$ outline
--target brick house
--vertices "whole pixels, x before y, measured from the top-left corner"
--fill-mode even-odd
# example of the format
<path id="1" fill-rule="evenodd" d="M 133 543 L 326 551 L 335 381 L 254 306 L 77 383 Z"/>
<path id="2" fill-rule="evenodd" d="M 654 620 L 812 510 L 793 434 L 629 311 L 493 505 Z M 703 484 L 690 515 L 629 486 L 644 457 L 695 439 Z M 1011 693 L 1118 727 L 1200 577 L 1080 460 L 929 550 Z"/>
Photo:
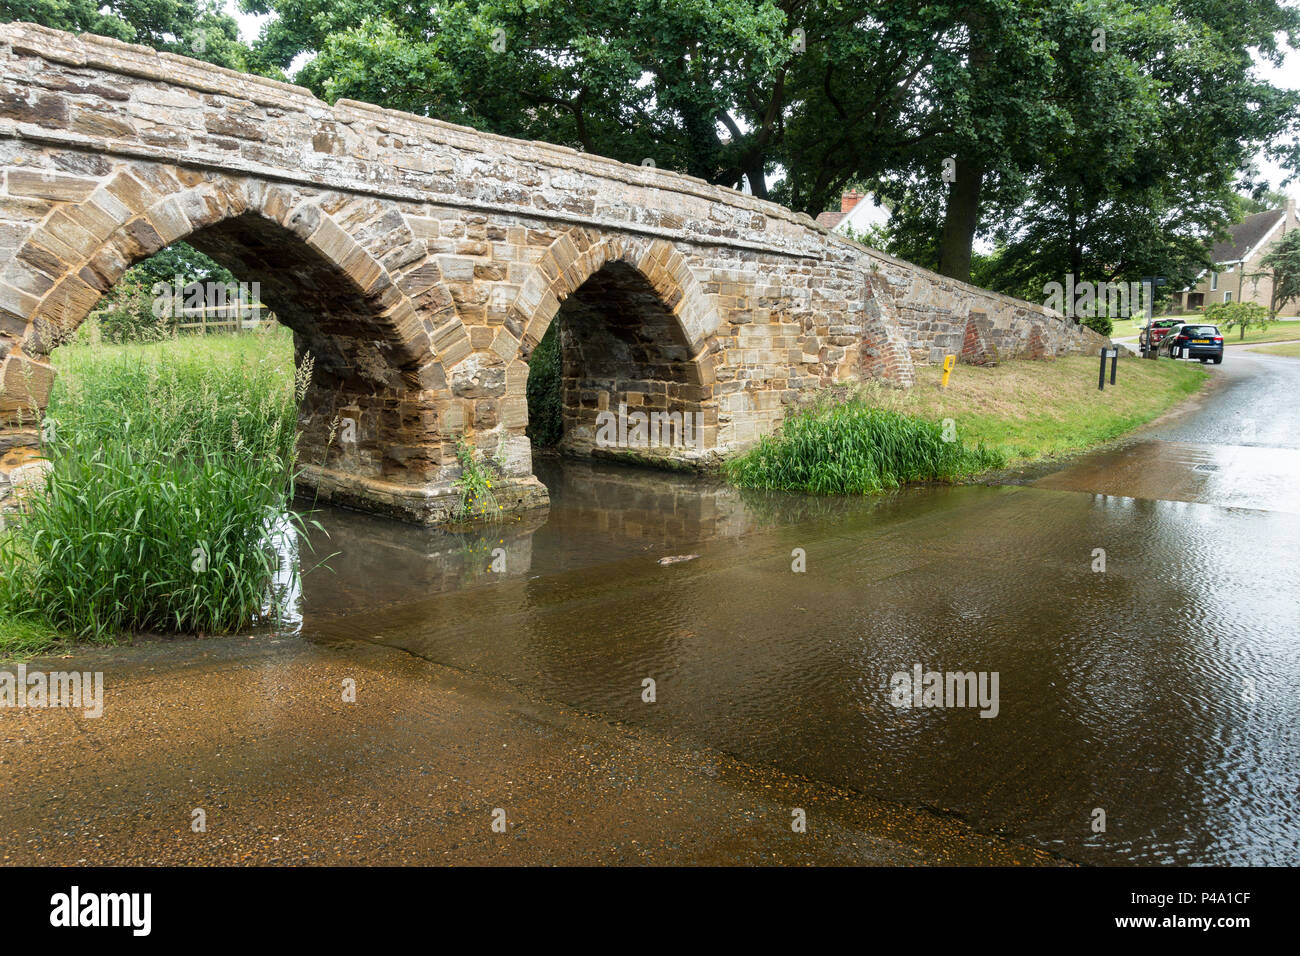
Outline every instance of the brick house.
<path id="1" fill-rule="evenodd" d="M 1254 302 L 1269 308 L 1272 292 L 1271 278 L 1254 274 L 1266 271 L 1260 261 L 1283 234 L 1299 226 L 1294 199 L 1289 199 L 1285 207 L 1253 214 L 1230 229 L 1230 238 L 1215 244 L 1212 251 L 1213 269 L 1203 272 L 1195 285 L 1173 295 L 1170 311 L 1174 314 L 1199 311 L 1211 303 L 1237 301 Z M 1290 302 L 1278 314 L 1288 316 L 1300 315 L 1300 303 Z"/>

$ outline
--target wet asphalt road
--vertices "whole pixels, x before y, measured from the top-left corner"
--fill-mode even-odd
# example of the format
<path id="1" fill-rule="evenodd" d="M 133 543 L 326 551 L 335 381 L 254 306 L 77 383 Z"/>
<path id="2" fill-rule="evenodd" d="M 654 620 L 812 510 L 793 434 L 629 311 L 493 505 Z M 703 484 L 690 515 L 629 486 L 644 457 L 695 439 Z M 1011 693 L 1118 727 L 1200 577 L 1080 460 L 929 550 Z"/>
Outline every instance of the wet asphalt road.
<path id="1" fill-rule="evenodd" d="M 334 514 L 337 575 L 306 579 L 302 639 L 266 637 L 174 642 L 80 654 L 48 668 L 103 668 L 111 697 L 101 720 L 39 710 L 0 714 L 0 859 L 5 862 L 804 863 L 1296 863 L 1300 847 L 1296 683 L 1300 683 L 1296 598 L 1300 361 L 1232 350 L 1202 397 L 1119 445 L 1084 457 L 1026 487 L 921 489 L 875 502 L 764 501 L 657 475 L 567 465 L 554 474 L 555 506 L 544 524 L 455 540 L 353 516 Z M 885 703 L 887 676 L 913 662 L 1002 672 L 1004 698 L 996 721 L 971 712 L 897 711 Z M 495 545 L 508 551 L 508 574 L 483 573 Z M 1110 813 L 1108 833 L 1090 832 L 1090 812 L 1100 804 Z M 793 807 L 808 810 L 809 832 L 795 836 L 788 823 Z M 1095 544 L 1112 556 L 1104 576 L 1088 570 Z M 789 573 L 794 546 L 808 551 L 809 574 Z M 663 569 L 656 557 L 688 551 L 700 558 Z M 645 675 L 659 679 L 656 704 L 640 698 Z M 192 833 L 191 812 L 209 808 L 207 833 Z M 357 680 L 358 703 L 340 702 L 343 679 Z M 504 835 L 489 827 L 497 806 L 511 823 Z"/>
<path id="2" fill-rule="evenodd" d="M 1300 514 L 1300 420 L 1296 400 L 1300 393 L 1300 360 L 1231 347 L 1222 366 L 1209 366 L 1214 378 L 1212 387 L 1165 419 L 1152 424 L 1114 450 L 1096 453 L 1036 483 L 1040 487 L 1128 496 L 1148 500 L 1182 501 Z"/>

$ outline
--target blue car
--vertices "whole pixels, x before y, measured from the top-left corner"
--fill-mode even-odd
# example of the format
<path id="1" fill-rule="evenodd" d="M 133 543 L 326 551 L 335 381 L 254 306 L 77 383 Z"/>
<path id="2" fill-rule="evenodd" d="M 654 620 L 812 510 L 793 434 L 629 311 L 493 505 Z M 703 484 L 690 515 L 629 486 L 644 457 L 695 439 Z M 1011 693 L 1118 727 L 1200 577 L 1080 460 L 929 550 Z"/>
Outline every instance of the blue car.
<path id="1" fill-rule="evenodd" d="M 1205 324 L 1185 324 L 1173 330 L 1160 341 L 1159 350 L 1168 353 L 1171 358 L 1184 358 L 1197 359 L 1204 364 L 1211 361 L 1215 364 L 1222 364 L 1224 352 L 1224 339 L 1217 326 Z"/>

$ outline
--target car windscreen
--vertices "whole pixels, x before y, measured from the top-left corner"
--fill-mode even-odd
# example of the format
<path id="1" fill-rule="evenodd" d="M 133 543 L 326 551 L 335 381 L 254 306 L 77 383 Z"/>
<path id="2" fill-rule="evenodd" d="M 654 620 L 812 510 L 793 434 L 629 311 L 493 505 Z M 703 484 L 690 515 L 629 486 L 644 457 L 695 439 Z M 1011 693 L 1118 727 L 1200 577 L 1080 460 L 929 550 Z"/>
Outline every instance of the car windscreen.
<path id="1" fill-rule="evenodd" d="M 1216 326 L 1204 325 L 1195 326 L 1189 325 L 1183 328 L 1181 334 L 1194 338 L 1213 337 L 1219 335 L 1219 331 Z"/>

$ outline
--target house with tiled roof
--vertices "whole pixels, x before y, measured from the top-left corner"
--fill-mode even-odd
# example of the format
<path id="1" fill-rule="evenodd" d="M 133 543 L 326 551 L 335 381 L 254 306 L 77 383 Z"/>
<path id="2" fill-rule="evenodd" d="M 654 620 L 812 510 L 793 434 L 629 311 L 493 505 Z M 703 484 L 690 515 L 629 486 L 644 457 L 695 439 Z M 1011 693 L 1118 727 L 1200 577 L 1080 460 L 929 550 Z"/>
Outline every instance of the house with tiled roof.
<path id="1" fill-rule="evenodd" d="M 1213 268 L 1202 273 L 1194 286 L 1173 295 L 1172 309 L 1174 313 L 1199 311 L 1211 303 L 1240 301 L 1253 302 L 1269 308 L 1272 292 L 1272 279 L 1260 274 L 1267 271 L 1260 261 L 1286 232 L 1299 226 L 1294 199 L 1289 199 L 1285 207 L 1253 214 L 1231 228 L 1229 238 L 1215 244 L 1212 250 Z M 1300 303 L 1291 302 L 1278 314 L 1290 316 L 1300 315 Z"/>
<path id="2" fill-rule="evenodd" d="M 851 190 L 842 194 L 840 211 L 824 211 L 815 218 L 817 223 L 832 231 L 845 235 L 861 235 L 873 227 L 883 225 L 889 220 L 890 211 L 878 203 L 873 195 Z"/>

